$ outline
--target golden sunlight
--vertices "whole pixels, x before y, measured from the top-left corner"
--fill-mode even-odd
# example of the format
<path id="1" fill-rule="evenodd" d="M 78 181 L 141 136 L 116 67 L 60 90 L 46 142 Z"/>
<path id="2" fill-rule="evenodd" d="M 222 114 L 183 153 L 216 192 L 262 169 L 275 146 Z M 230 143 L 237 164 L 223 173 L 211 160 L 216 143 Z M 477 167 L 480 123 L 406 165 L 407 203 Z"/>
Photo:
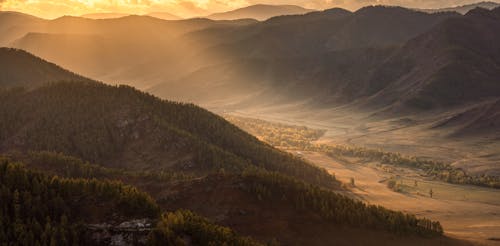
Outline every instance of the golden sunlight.
<path id="1" fill-rule="evenodd" d="M 196 0 L 192 1 L 172 0 L 24 0 L 6 0 L 2 2 L 1 10 L 8 11 L 18 11 L 50 19 L 59 17 L 63 15 L 69 15 L 78 16 L 91 13 L 122 13 L 142 15 L 151 12 L 168 12 L 183 17 L 191 17 L 203 15 L 218 11 L 224 11 L 248 5 L 249 4 L 246 0 L 226 1 Z"/>

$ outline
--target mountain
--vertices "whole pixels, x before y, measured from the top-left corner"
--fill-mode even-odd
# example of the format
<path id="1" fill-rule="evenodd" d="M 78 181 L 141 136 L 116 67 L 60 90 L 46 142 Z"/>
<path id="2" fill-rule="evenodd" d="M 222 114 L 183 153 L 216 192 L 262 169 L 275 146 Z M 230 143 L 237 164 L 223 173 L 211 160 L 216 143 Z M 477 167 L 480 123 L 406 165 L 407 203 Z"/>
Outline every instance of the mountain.
<path id="1" fill-rule="evenodd" d="M 125 17 L 132 15 L 133 14 L 121 13 L 91 13 L 89 14 L 81 15 L 80 17 L 92 19 L 113 19 Z M 148 16 L 160 19 L 169 20 L 177 20 L 181 19 L 181 18 L 175 15 L 171 14 L 167 12 L 151 12 L 146 14 L 143 16 Z"/>
<path id="2" fill-rule="evenodd" d="M 151 12 L 145 15 L 161 19 L 168 20 L 176 20 L 183 19 L 180 17 L 167 12 Z"/>
<path id="3" fill-rule="evenodd" d="M 0 48 L 0 88 L 11 87 L 21 87 L 34 88 L 50 82 L 67 81 L 86 81 L 87 79 L 62 68 L 54 64 L 45 61 L 22 50 L 6 48 Z"/>
<path id="4" fill-rule="evenodd" d="M 472 10 L 476 8 L 482 8 L 486 9 L 491 10 L 495 8 L 500 7 L 500 3 L 496 2 L 492 2 L 484 1 L 486 2 L 481 2 L 475 3 L 459 6 L 446 8 L 434 9 L 421 9 L 421 11 L 428 12 L 428 13 L 445 12 L 457 12 L 461 14 L 465 14 L 471 10 Z"/>
<path id="5" fill-rule="evenodd" d="M 312 98 L 327 98 L 331 102 L 352 100 L 358 92 L 357 85 L 382 61 L 388 57 L 394 48 L 427 31 L 445 19 L 460 15 L 451 13 L 437 14 L 428 14 L 397 7 L 378 7 L 363 8 L 353 13 L 340 9 L 334 9 L 306 14 L 302 16 L 290 16 L 276 17 L 261 23 L 236 29 L 232 28 L 212 30 L 201 30 L 187 34 L 190 39 L 207 41 L 215 43 L 200 52 L 200 57 L 214 57 L 208 65 L 177 79 L 173 78 L 148 90 L 162 97 L 205 103 L 218 100 L 225 94 L 235 98 L 243 98 L 261 96 L 251 102 L 259 102 L 277 103 L 280 98 L 291 101 Z M 215 88 L 211 94 L 202 93 L 211 88 Z"/>
<path id="6" fill-rule="evenodd" d="M 111 82 L 119 80 L 123 82 L 132 83 L 138 87 L 143 87 L 165 76 L 175 76 L 176 71 L 189 69 L 189 66 L 185 68 L 180 68 L 179 60 L 185 59 L 192 51 L 184 46 L 190 46 L 189 42 L 178 40 L 186 33 L 201 29 L 237 25 L 235 26 L 246 25 L 253 22 L 245 21 L 214 21 L 206 19 L 197 19 L 173 21 L 162 20 L 148 16 L 131 16 L 115 19 L 105 19 L 95 20 L 78 17 L 71 17 L 67 16 L 52 20 L 23 18 L 21 23 L 17 18 L 2 23 L 5 27 L 6 33 L 5 40 L 6 46 L 22 48 L 46 59 L 57 63 L 67 68 L 89 77 Z M 162 67 L 172 69 L 158 69 Z M 162 71 L 168 72 L 157 74 Z"/>
<path id="7" fill-rule="evenodd" d="M 433 110 L 445 110 L 498 97 L 499 52 L 497 45 L 500 39 L 494 30 L 499 29 L 498 8 L 493 10 L 476 9 L 463 16 L 455 14 L 427 14 L 399 8 L 371 7 L 352 13 L 337 11 L 330 13 L 313 13 L 300 17 L 283 17 L 270 20 L 252 28 L 248 27 L 240 32 L 232 30 L 225 33 L 222 29 L 217 36 L 222 36 L 226 41 L 205 51 L 218 55 L 219 65 L 213 64 L 188 75 L 177 81 L 168 81 L 149 90 L 161 96 L 183 98 L 182 89 L 191 93 L 185 96 L 192 100 L 214 100 L 231 90 L 236 94 L 252 93 L 254 99 L 247 97 L 246 103 L 266 102 L 275 103 L 314 99 L 312 103 L 335 106 L 350 105 L 358 109 L 391 112 L 390 116 Z M 226 92 L 202 95 L 201 91 L 205 91 L 214 85 Z M 202 30 L 189 35 L 206 35 L 210 34 Z M 224 35 L 235 37 L 235 42 L 228 42 Z M 198 95 L 195 87 L 202 87 Z M 319 32 L 315 28 L 332 32 Z M 223 71 L 229 71 L 220 76 Z"/>
<path id="8" fill-rule="evenodd" d="M 463 105 L 480 102 L 488 99 L 500 97 L 500 86 L 498 78 L 500 71 L 500 49 L 496 43 L 500 42 L 500 34 L 491 31 L 500 28 L 500 8 L 492 10 L 478 9 L 471 11 L 462 17 L 448 19 L 431 30 L 409 41 L 383 64 L 371 80 L 373 97 L 371 102 L 378 101 L 382 102 L 381 98 L 394 100 L 395 105 L 421 109 L 449 108 L 458 105 Z M 407 64 L 398 67 L 394 64 Z M 389 83 L 380 83 L 382 80 Z"/>
<path id="9" fill-rule="evenodd" d="M 440 245 L 457 245 L 462 243 L 442 236 L 443 230 L 439 223 L 364 203 L 347 196 L 337 180 L 325 171 L 259 141 L 218 116 L 194 105 L 165 101 L 127 86 L 112 86 L 88 80 L 52 83 L 28 90 L 10 89 L 0 91 L 0 117 L 0 152 L 3 156 L 0 166 L 1 195 L 10 202 L 2 203 L 0 222 L 7 224 L 14 220 L 18 228 L 14 230 L 2 225 L 0 241 L 22 242 L 80 242 L 87 245 L 97 244 L 118 238 L 157 245 L 184 242 L 211 242 L 215 244 L 254 245 L 278 240 L 286 243 L 301 242 L 313 245 L 322 245 L 326 240 L 347 246 L 355 242 L 366 244 L 383 241 L 389 245 L 413 244 Z M 230 229 L 216 224 L 185 209 L 191 210 L 223 225 L 233 227 L 242 235 L 253 236 L 256 240 L 241 237 Z M 367 240 L 358 234 L 369 235 L 372 240 Z M 91 242 L 77 240 L 80 236 Z M 279 234 L 284 231 L 297 233 Z"/>
<path id="10" fill-rule="evenodd" d="M 399 45 L 428 30 L 437 23 L 456 14 L 451 13 L 437 14 L 427 14 L 400 8 L 370 7 L 353 13 L 340 9 L 334 9 L 302 15 L 274 17 L 260 24 L 250 20 L 224 21 L 216 21 L 205 19 L 197 19 L 169 21 L 143 16 L 130 16 L 117 19 L 93 20 L 83 18 L 65 17 L 35 25 L 26 25 L 26 29 L 10 42 L 11 46 L 26 50 L 78 73 L 107 82 L 120 81 L 143 89 L 157 85 L 154 90 L 156 95 L 169 96 L 163 89 L 158 89 L 161 85 L 180 84 L 181 93 L 172 93 L 178 99 L 186 100 L 182 97 L 196 94 L 197 90 L 185 89 L 185 85 L 195 85 L 199 82 L 184 83 L 180 81 L 193 76 L 203 70 L 213 70 L 214 78 L 220 85 L 227 80 L 216 72 L 229 69 L 239 79 L 229 78 L 238 85 L 219 86 L 230 90 L 243 89 L 238 83 L 243 83 L 249 75 L 265 75 L 265 73 L 255 73 L 255 67 L 245 74 L 237 74 L 239 63 L 249 63 L 251 59 L 267 59 L 272 62 L 277 59 L 297 60 L 332 51 L 336 51 Z M 212 78 L 207 78 L 203 85 L 211 83 Z M 6 23 L 15 29 L 16 23 Z M 256 87 L 261 86 L 253 82 Z"/>
<path id="11" fill-rule="evenodd" d="M 123 13 L 114 13 L 110 12 L 112 13 L 92 13 L 81 15 L 80 17 L 92 19 L 111 19 L 125 17 L 130 15 L 131 14 Z"/>
<path id="12" fill-rule="evenodd" d="M 20 37 L 26 33 L 30 29 L 38 26 L 45 22 L 45 20 L 37 17 L 21 13 L 9 11 L 0 11 L 0 31 L 3 35 L 0 35 L 0 47 L 7 46 L 14 40 Z"/>
<path id="13" fill-rule="evenodd" d="M 306 9 L 302 7 L 294 5 L 270 5 L 258 4 L 226 12 L 217 13 L 207 16 L 207 18 L 215 20 L 224 20 L 247 19 L 254 19 L 262 21 L 268 19 L 272 17 L 286 15 L 301 15 L 310 12 L 315 11 L 310 9 Z"/>
<path id="14" fill-rule="evenodd" d="M 478 104 L 497 97 L 498 52 L 495 46 L 499 39 L 493 31 L 498 28 L 497 10 L 475 10 L 464 16 L 452 12 L 430 14 L 397 7 L 374 6 L 363 8 L 355 12 L 338 9 L 313 12 L 302 15 L 280 16 L 261 22 L 245 20 L 235 21 L 217 21 L 202 19 L 167 21 L 149 17 L 135 16 L 106 20 L 93 20 L 69 17 L 48 21 L 19 16 L 31 29 L 12 44 L 70 69 L 103 81 L 122 81 L 143 88 L 160 97 L 197 103 L 238 107 L 287 103 L 306 102 L 312 107 L 323 105 L 330 107 L 347 106 L 353 110 L 370 111 L 376 116 L 390 117 L 434 111 L 438 121 L 442 120 L 441 113 L 451 110 L 463 111 L 464 104 Z M 9 30 L 17 29 L 14 22 L 2 23 Z M 79 33 L 68 33 L 75 28 Z"/>

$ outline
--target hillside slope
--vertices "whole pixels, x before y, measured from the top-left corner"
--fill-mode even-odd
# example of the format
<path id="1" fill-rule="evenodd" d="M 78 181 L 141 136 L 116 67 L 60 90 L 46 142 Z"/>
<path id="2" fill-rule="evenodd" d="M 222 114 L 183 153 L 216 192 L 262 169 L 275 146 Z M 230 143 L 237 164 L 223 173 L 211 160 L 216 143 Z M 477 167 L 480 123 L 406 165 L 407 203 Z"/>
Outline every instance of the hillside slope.
<path id="1" fill-rule="evenodd" d="M 324 98 L 332 95 L 326 93 L 339 92 L 339 97 L 347 93 L 340 93 L 338 88 L 352 87 L 348 90 L 357 90 L 355 84 L 362 83 L 359 77 L 369 77 L 371 72 L 389 55 L 392 47 L 400 45 L 414 37 L 429 30 L 438 23 L 457 14 L 427 14 L 396 7 L 377 7 L 364 8 L 354 13 L 340 9 L 332 9 L 321 12 L 314 12 L 299 16 L 290 16 L 276 17 L 262 23 L 239 28 L 222 28 L 196 31 L 185 35 L 190 39 L 215 43 L 203 49 L 193 58 L 204 57 L 214 57 L 209 64 L 202 65 L 200 69 L 177 78 L 172 78 L 149 89 L 152 93 L 167 98 L 171 97 L 177 100 L 194 100 L 199 103 L 205 103 L 219 99 L 225 94 L 235 98 L 239 96 L 266 93 L 273 98 L 286 98 L 290 100 L 314 97 Z M 213 97 L 209 94 L 202 95 L 205 90 L 214 88 Z M 254 100 L 269 102 L 269 97 L 264 97 Z M 219 94 L 219 89 L 225 92 Z"/>
<path id="2" fill-rule="evenodd" d="M 500 8 L 492 10 L 475 9 L 463 17 L 448 19 L 428 32 L 410 41 L 381 65 L 370 81 L 371 89 L 370 93 L 375 96 L 369 102 L 388 102 L 392 99 L 395 104 L 395 110 L 401 110 L 401 106 L 427 110 L 439 108 L 445 108 L 500 97 L 500 48 L 496 44 L 500 43 L 500 35 L 492 30 L 500 29 Z M 408 64 L 403 66 L 396 64 Z"/>
<path id="3" fill-rule="evenodd" d="M 32 88 L 51 82 L 64 81 L 86 81 L 87 79 L 62 68 L 54 64 L 49 63 L 22 50 L 4 48 L 0 48 L 0 88 L 13 87 L 23 87 Z"/>

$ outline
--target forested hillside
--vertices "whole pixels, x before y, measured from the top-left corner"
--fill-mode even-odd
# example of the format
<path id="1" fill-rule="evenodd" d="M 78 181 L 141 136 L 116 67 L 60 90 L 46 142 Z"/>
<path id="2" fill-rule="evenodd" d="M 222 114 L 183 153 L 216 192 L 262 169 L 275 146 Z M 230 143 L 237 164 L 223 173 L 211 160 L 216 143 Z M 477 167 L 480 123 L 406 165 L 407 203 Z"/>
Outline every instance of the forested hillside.
<path id="1" fill-rule="evenodd" d="M 152 221 L 159 220 L 157 228 L 153 228 L 148 240 L 156 246 L 162 243 L 187 240 L 180 235 L 187 235 L 199 245 L 209 245 L 208 242 L 233 242 L 239 245 L 252 245 L 256 243 L 248 238 L 241 238 L 229 229 L 216 225 L 186 209 L 194 211 L 233 229 L 244 235 L 248 235 L 265 242 L 275 239 L 288 245 L 295 240 L 305 243 L 309 242 L 311 230 L 317 230 L 322 226 L 326 226 L 332 230 L 320 236 L 326 240 L 330 240 L 343 234 L 337 229 L 342 226 L 350 228 L 349 233 L 370 233 L 381 238 L 387 237 L 389 246 L 416 240 L 433 244 L 439 242 L 449 245 L 452 241 L 439 236 L 443 231 L 439 223 L 375 206 L 370 206 L 334 192 L 314 186 L 280 174 L 261 171 L 246 171 L 240 174 L 230 174 L 218 173 L 202 178 L 187 177 L 177 178 L 163 174 L 128 172 L 120 169 L 106 168 L 84 162 L 76 158 L 48 152 L 31 152 L 26 154 L 18 153 L 11 154 L 3 163 L 5 185 L 10 191 L 8 200 L 16 199 L 15 190 L 24 195 L 21 204 L 25 204 L 32 200 L 28 197 L 38 194 L 32 183 L 40 182 L 45 193 L 53 189 L 59 190 L 58 185 L 62 185 L 61 194 L 56 193 L 65 214 L 56 214 L 64 217 L 64 224 L 73 235 L 55 235 L 54 237 L 68 236 L 68 240 L 83 240 L 88 243 L 89 238 L 73 238 L 77 235 L 88 232 L 87 225 L 112 221 L 122 221 L 149 217 Z M 304 231 L 294 224 L 306 218 L 311 221 L 310 229 Z M 53 202 L 47 201 L 50 211 L 60 211 L 60 207 L 51 208 Z M 165 214 L 159 218 L 160 207 L 162 211 L 181 211 Z M 46 214 L 45 205 L 40 205 L 36 210 L 41 209 L 41 214 Z M 21 160 L 27 165 L 15 164 L 11 159 Z M 139 191 L 130 185 L 136 186 L 153 197 Z M 285 234 L 276 235 L 278 230 L 287 230 Z M 362 243 L 366 241 L 350 238 L 356 242 Z M 27 180 L 25 184 L 19 184 L 18 180 Z M 411 241 L 399 236 L 411 236 Z M 311 245 L 322 245 L 313 240 Z M 399 235 L 398 238 L 391 238 L 391 234 Z M 35 194 L 25 195 L 33 189 Z M 102 206 L 106 206 L 106 210 L 97 209 Z M 277 228 L 275 223 L 283 224 Z M 35 237 L 35 241 L 44 239 Z M 14 201 L 9 206 L 16 206 Z M 119 181 L 105 181 L 111 179 Z"/>
<path id="2" fill-rule="evenodd" d="M 60 82 L 29 91 L 20 89 L 6 90 L 0 93 L 1 100 L 0 113 L 2 120 L 0 130 L 0 151 L 13 151 L 44 150 L 61 152 L 110 167 L 126 168 L 130 170 L 175 170 L 190 173 L 200 173 L 223 169 L 229 172 L 238 172 L 248 168 L 254 168 L 280 172 L 293 176 L 305 181 L 327 187 L 335 187 L 337 183 L 334 178 L 322 170 L 260 142 L 255 138 L 227 122 L 222 118 L 196 106 L 164 101 L 126 86 L 110 86 L 94 82 Z"/>
<path id="3" fill-rule="evenodd" d="M 0 152 L 3 156 L 0 168 L 1 197 L 3 202 L 0 213 L 0 242 L 17 242 L 29 245 L 44 244 L 107 244 L 119 237 L 139 245 L 149 243 L 153 245 L 171 244 L 182 245 L 191 243 L 202 245 L 258 245 L 258 242 L 292 244 L 300 240 L 300 244 L 320 245 L 326 240 L 333 243 L 337 236 L 343 238 L 342 246 L 353 240 L 365 245 L 373 242 L 353 235 L 367 233 L 378 240 L 387 240 L 389 246 L 414 242 L 436 245 L 454 245 L 455 241 L 442 236 L 443 230 L 439 222 L 370 205 L 344 195 L 339 182 L 326 171 L 263 143 L 215 114 L 194 105 L 165 101 L 127 86 L 111 86 L 89 80 L 53 82 L 28 89 L 20 87 L 0 89 Z M 300 222 L 309 220 L 313 222 L 303 233 Z M 318 230 L 320 240 L 311 235 Z M 256 241 L 238 235 L 252 236 Z"/>
<path id="4" fill-rule="evenodd" d="M 138 241 L 130 241 L 135 245 L 166 245 L 185 245 L 186 240 L 197 242 L 199 246 L 226 243 L 232 245 L 260 245 L 253 240 L 236 235 L 231 229 L 214 224 L 206 219 L 189 211 L 180 211 L 173 213 L 167 213 L 161 216 L 159 207 L 151 197 L 135 188 L 116 181 L 77 178 L 73 179 L 50 176 L 28 170 L 21 163 L 14 163 L 6 159 L 2 159 L 0 165 L 0 197 L 2 201 L 0 208 L 0 243 L 7 245 L 99 245 L 99 238 L 94 238 L 89 234 L 92 226 L 101 223 L 105 226 L 113 221 L 124 221 L 134 219 L 149 219 L 153 221 L 158 221 L 158 225 L 146 225 L 146 232 L 142 242 Z M 122 224 L 113 230 L 121 230 L 128 233 L 145 234 L 137 228 L 127 228 Z M 118 243 L 125 243 L 126 240 Z"/>

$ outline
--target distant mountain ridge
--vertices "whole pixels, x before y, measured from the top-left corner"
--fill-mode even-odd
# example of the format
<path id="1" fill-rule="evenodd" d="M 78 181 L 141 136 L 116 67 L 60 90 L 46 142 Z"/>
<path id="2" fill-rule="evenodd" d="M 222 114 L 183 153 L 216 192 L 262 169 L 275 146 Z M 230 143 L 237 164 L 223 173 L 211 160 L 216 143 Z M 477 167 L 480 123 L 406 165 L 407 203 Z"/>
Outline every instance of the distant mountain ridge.
<path id="1" fill-rule="evenodd" d="M 112 19 L 125 17 L 130 16 L 135 14 L 121 13 L 91 13 L 89 14 L 81 15 L 80 17 L 92 19 Z M 171 14 L 167 12 L 151 12 L 144 15 L 142 16 L 149 16 L 154 17 L 159 19 L 170 20 L 176 20 L 183 19 L 178 16 Z"/>
<path id="2" fill-rule="evenodd" d="M 461 14 L 465 14 L 471 10 L 472 10 L 476 8 L 482 8 L 486 9 L 491 10 L 495 8 L 500 7 L 500 3 L 496 2 L 487 1 L 483 1 L 483 2 L 474 3 L 460 6 L 444 8 L 434 9 L 419 9 L 420 11 L 424 11 L 429 13 L 444 12 L 457 12 Z"/>
<path id="3" fill-rule="evenodd" d="M 81 15 L 80 17 L 92 19 L 106 19 L 119 18 L 127 16 L 131 15 L 130 14 L 124 13 L 115 13 L 109 12 L 111 13 L 92 13 Z"/>
<path id="4" fill-rule="evenodd" d="M 262 21 L 273 17 L 285 15 L 296 15 L 305 14 L 314 10 L 304 8 L 299 6 L 293 5 L 272 5 L 258 4 L 226 12 L 211 14 L 206 18 L 217 20 L 224 20 L 247 19 L 254 19 Z"/>

